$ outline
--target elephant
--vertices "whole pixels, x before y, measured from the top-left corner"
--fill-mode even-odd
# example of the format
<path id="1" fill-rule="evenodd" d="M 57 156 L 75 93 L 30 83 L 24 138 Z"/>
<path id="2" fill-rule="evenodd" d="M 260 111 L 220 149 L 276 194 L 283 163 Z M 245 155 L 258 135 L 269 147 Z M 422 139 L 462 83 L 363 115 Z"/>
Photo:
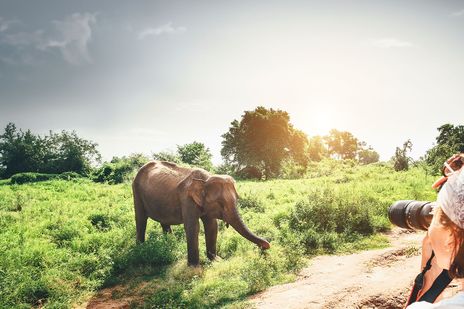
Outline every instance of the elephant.
<path id="1" fill-rule="evenodd" d="M 132 183 L 134 202 L 137 242 L 144 242 L 146 229 L 147 219 L 150 218 L 160 223 L 164 233 L 171 233 L 171 225 L 183 224 L 187 240 L 188 258 L 188 265 L 195 266 L 199 264 L 199 218 L 203 222 L 205 234 L 207 258 L 213 261 L 216 257 L 216 248 L 218 228 L 217 219 L 221 219 L 236 230 L 242 236 L 255 244 L 262 249 L 269 249 L 270 245 L 268 241 L 253 234 L 242 221 L 237 209 L 237 201 L 239 197 L 235 187 L 235 180 L 229 175 L 215 175 L 199 168 L 186 168 L 170 162 L 154 160 L 147 163 L 139 169 Z"/>

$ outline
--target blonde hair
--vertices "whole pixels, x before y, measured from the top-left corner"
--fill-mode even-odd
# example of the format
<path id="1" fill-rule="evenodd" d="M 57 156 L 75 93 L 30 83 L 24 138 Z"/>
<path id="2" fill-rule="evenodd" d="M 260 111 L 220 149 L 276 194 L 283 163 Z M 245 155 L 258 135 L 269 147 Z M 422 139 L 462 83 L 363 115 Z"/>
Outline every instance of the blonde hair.
<path id="1" fill-rule="evenodd" d="M 451 278 L 464 278 L 464 230 L 454 223 L 444 212 L 441 207 L 437 207 L 435 211 L 434 216 L 438 215 L 440 219 L 440 223 L 447 229 L 451 232 L 454 239 L 454 245 L 452 253 L 453 258 L 450 266 L 449 273 Z"/>

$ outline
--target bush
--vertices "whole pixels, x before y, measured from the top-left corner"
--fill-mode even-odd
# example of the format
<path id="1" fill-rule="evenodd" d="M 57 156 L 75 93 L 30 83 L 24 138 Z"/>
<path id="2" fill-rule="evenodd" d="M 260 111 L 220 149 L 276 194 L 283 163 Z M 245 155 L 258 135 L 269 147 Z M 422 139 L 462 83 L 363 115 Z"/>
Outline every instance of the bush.
<path id="1" fill-rule="evenodd" d="M 33 134 L 30 130 L 18 130 L 13 123 L 9 123 L 6 127 L 4 133 L 0 135 L 0 169 L 1 177 L 7 178 L 17 173 L 30 172 L 53 174 L 57 174 L 69 171 L 73 171 L 87 176 L 92 163 L 100 161 L 100 155 L 96 148 L 97 144 L 91 141 L 80 138 L 75 131 L 71 132 L 63 131 L 59 133 L 54 133 L 50 131 L 49 135 L 42 136 Z"/>
<path id="2" fill-rule="evenodd" d="M 21 184 L 30 183 L 55 179 L 59 176 L 56 174 L 49 174 L 37 173 L 27 172 L 25 173 L 20 173 L 16 174 L 11 177 L 11 184 Z"/>
<path id="3" fill-rule="evenodd" d="M 82 176 L 75 172 L 67 172 L 60 174 L 49 174 L 39 173 L 28 172 L 24 173 L 19 173 L 12 176 L 10 182 L 12 184 L 19 184 L 32 183 L 36 182 L 52 180 L 57 179 L 68 180 L 82 178 Z"/>
<path id="4" fill-rule="evenodd" d="M 328 187 L 323 190 L 311 192 L 306 200 L 301 201 L 295 204 L 289 215 L 289 226 L 292 231 L 301 235 L 301 241 L 306 247 L 308 252 L 321 248 L 329 252 L 333 252 L 339 246 L 343 239 L 347 240 L 354 235 L 370 235 L 380 229 L 378 219 L 372 215 L 372 205 L 382 206 L 382 202 L 369 199 L 369 196 L 359 196 L 348 188 L 339 190 L 334 187 Z"/>
<path id="5" fill-rule="evenodd" d="M 280 178 L 287 179 L 296 179 L 304 177 L 306 173 L 307 168 L 304 166 L 299 164 L 295 161 L 291 159 L 287 160 L 285 160 L 282 164 L 280 175 Z"/>
<path id="6" fill-rule="evenodd" d="M 254 166 L 248 166 L 238 171 L 236 174 L 237 177 L 243 179 L 254 179 L 261 180 L 263 175 L 262 171 L 258 168 Z"/>
<path id="7" fill-rule="evenodd" d="M 149 239 L 143 243 L 136 245 L 126 254 L 115 259 L 114 269 L 114 274 L 117 275 L 124 273 L 129 267 L 151 267 L 170 264 L 175 261 L 179 254 L 178 242 L 173 234 L 163 235 L 151 233 Z"/>
<path id="8" fill-rule="evenodd" d="M 248 209 L 257 212 L 262 212 L 264 211 L 264 207 L 263 203 L 257 196 L 253 195 L 243 195 L 245 196 L 239 198 L 237 203 L 239 209 Z"/>
<path id="9" fill-rule="evenodd" d="M 150 160 L 148 158 L 140 154 L 134 154 L 128 157 L 121 157 L 123 158 L 114 157 L 110 162 L 106 162 L 99 168 L 93 171 L 91 175 L 91 179 L 96 182 L 106 182 L 111 184 L 115 184 L 122 183 L 131 179 L 136 170 Z"/>
<path id="10" fill-rule="evenodd" d="M 89 219 L 91 223 L 96 229 L 104 231 L 105 230 L 109 230 L 111 227 L 111 223 L 110 219 L 108 215 L 100 214 L 93 214 L 89 216 Z"/>

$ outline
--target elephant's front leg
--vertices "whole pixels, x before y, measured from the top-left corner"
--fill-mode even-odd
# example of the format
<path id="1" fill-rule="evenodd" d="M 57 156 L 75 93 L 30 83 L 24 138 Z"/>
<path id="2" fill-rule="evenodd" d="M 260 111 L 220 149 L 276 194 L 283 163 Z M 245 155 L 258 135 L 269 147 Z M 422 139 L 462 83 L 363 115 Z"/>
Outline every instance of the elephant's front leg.
<path id="1" fill-rule="evenodd" d="M 213 218 L 204 217 L 200 218 L 202 219 L 204 225 L 205 235 L 206 245 L 207 255 L 208 259 L 212 260 L 216 258 L 216 248 L 217 240 L 218 226 L 217 219 Z"/>
<path id="2" fill-rule="evenodd" d="M 199 223 L 198 218 L 193 218 L 187 219 L 184 223 L 184 227 L 186 235 L 188 252 L 188 265 L 195 266 L 199 264 L 199 245 L 198 241 L 199 231 Z"/>

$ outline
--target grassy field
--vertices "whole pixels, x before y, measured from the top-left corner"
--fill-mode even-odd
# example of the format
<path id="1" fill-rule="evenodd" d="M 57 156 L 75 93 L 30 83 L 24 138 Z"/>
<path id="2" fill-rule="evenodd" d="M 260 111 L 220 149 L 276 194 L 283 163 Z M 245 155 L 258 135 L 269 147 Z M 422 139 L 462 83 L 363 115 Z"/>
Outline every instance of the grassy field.
<path id="1" fill-rule="evenodd" d="M 391 228 L 385 213 L 391 202 L 401 199 L 434 200 L 436 195 L 430 188 L 433 178 L 417 168 L 404 172 L 395 172 L 385 165 L 356 166 L 346 163 L 325 162 L 311 167 L 306 179 L 259 181 L 239 181 L 237 189 L 241 197 L 239 209 L 244 221 L 252 231 L 271 241 L 271 249 L 263 252 L 221 222 L 218 240 L 218 253 L 222 260 L 211 263 L 206 259 L 203 235 L 199 236 L 202 267 L 189 269 L 186 265 L 186 243 L 182 226 L 174 226 L 172 235 L 163 235 L 159 224 L 150 220 L 148 227 L 148 241 L 136 247 L 132 196 L 129 182 L 119 185 L 97 184 L 85 179 L 56 180 L 11 186 L 7 181 L 0 182 L 0 308 L 28 308 L 32 306 L 50 308 L 68 308 L 86 300 L 96 291 L 106 287 L 123 286 L 111 295 L 116 298 L 132 295 L 132 307 L 167 308 L 214 308 L 218 307 L 239 308 L 247 305 L 244 301 L 247 296 L 275 284 L 292 280 L 295 274 L 311 256 L 323 253 L 337 253 L 386 246 L 386 238 L 378 233 Z"/>

